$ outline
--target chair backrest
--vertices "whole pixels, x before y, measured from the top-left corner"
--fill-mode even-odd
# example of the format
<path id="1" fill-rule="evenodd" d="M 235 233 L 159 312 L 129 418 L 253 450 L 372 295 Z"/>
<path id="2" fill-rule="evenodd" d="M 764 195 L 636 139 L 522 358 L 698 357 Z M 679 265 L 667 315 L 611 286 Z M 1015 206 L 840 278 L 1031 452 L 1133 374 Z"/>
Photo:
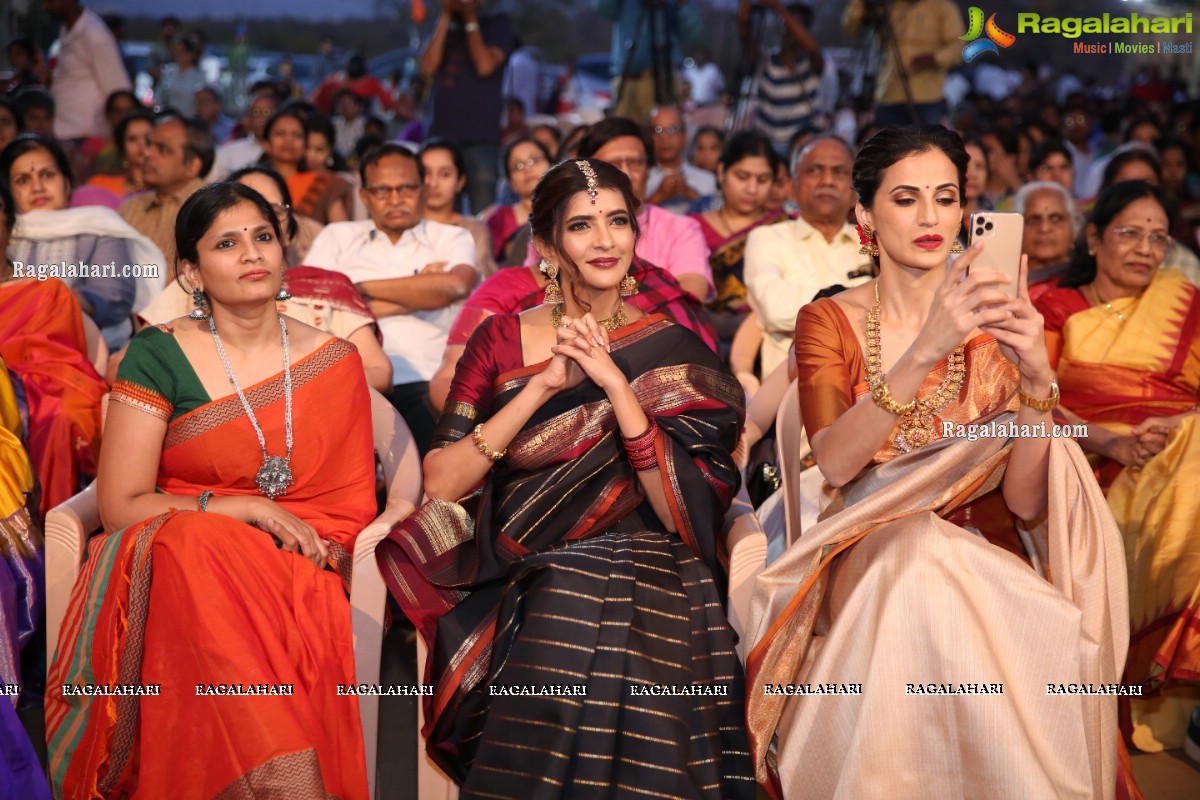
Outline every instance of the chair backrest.
<path id="1" fill-rule="evenodd" d="M 106 375 L 109 354 L 109 350 L 99 327 L 90 317 L 84 314 L 82 318 L 87 348 L 87 358 L 102 377 Z"/>
<path id="2" fill-rule="evenodd" d="M 783 489 L 787 536 L 787 541 L 789 545 L 798 538 L 802 529 L 801 512 L 800 464 L 810 451 L 802 423 L 799 402 L 798 381 L 793 381 L 787 388 L 776 417 L 776 446 Z"/>
<path id="3" fill-rule="evenodd" d="M 371 388 L 371 402 L 373 441 L 383 469 L 389 499 L 407 499 L 415 507 L 420 505 L 422 498 L 422 466 L 419 453 L 410 431 L 400 415 L 387 399 Z"/>

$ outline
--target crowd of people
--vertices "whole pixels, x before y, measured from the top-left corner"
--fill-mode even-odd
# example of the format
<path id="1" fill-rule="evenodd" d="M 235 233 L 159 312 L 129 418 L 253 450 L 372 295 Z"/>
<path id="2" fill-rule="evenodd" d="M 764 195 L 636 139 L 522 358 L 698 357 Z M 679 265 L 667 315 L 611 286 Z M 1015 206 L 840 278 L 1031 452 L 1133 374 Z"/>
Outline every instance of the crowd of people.
<path id="1" fill-rule="evenodd" d="M 760 59 L 753 113 L 732 113 L 736 126 L 695 124 L 724 85 L 703 62 L 691 68 L 705 102 L 659 103 L 651 67 L 615 97 L 616 113 L 574 129 L 529 124 L 505 97 L 505 64 L 520 45 L 508 18 L 466 0 L 444 3 L 421 58 L 429 113 L 401 125 L 373 115 L 403 105 L 354 56 L 306 99 L 264 81 L 233 118 L 196 68 L 203 45 L 174 28 L 155 59 L 155 108 L 133 95 L 111 33 L 77 0 L 44 3 L 64 28 L 51 72 L 33 50 L 0 97 L 0 738 L 0 783 L 29 798 L 303 795 L 367 798 L 366 762 L 355 685 L 349 590 L 356 536 L 375 519 L 390 531 L 373 553 L 397 609 L 428 647 L 425 748 L 465 797 L 742 797 L 921 796 L 1139 797 L 1128 752 L 1200 746 L 1200 560 L 1195 547 L 1200 500 L 1188 483 L 1200 464 L 1200 102 L 1161 77 L 1114 100 L 1034 81 L 1001 100 L 974 93 L 953 109 L 943 101 L 944 47 L 962 33 L 961 19 L 916 30 L 914 10 L 949 16 L 946 0 L 893 3 L 918 102 L 903 102 L 887 63 L 875 103 L 844 129 L 826 106 L 828 66 L 806 10 L 771 0 L 784 40 Z M 47 513 L 95 480 L 99 519 L 48 664 L 38 653 L 46 598 L 41 532 Z M 422 458 L 420 507 L 380 499 L 371 405 L 389 401 Z M 1022 215 L 1021 261 L 1007 274 L 988 269 L 978 213 Z M 810 524 L 767 513 L 787 492 L 779 470 L 817 477 Z M 805 450 L 772 450 L 771 424 L 787 390 L 795 393 Z M 45 706 L 48 766 L 42 769 L 14 711 Z M 193 687 L 234 684 L 291 688 L 289 692 L 211 698 Z M 626 41 L 648 20 L 616 1 L 603 5 Z M 161 686 L 156 697 L 73 691 L 85 686 Z M 730 534 L 738 514 L 751 514 L 761 550 Z M 692 0 L 664 12 L 669 25 L 691 25 Z M 845 24 L 860 25 L 863 3 L 851 1 Z"/>

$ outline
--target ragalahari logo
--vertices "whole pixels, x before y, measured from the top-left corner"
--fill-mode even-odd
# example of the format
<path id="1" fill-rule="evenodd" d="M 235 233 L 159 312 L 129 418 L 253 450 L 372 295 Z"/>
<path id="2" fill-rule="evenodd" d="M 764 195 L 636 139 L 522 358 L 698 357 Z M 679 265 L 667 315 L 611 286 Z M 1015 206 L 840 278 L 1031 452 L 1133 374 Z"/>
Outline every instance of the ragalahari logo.
<path id="1" fill-rule="evenodd" d="M 976 58 L 986 53 L 999 54 L 999 48 L 1009 48 L 1015 41 L 1016 37 L 1000 29 L 996 22 L 994 12 L 984 24 L 984 13 L 982 9 L 972 6 L 969 10 L 969 28 L 967 33 L 960 38 L 968 43 L 963 50 L 963 58 L 966 63 L 970 63 Z M 986 33 L 987 38 L 981 39 L 980 35 Z"/>

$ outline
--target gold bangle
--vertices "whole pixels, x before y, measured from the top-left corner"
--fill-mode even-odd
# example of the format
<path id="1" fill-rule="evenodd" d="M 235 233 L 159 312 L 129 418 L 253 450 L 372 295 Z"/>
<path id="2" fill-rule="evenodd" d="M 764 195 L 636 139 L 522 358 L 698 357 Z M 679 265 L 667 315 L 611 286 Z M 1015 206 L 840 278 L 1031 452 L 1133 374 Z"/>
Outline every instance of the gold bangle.
<path id="1" fill-rule="evenodd" d="M 475 427 L 473 434 L 473 441 L 478 451 L 485 457 L 494 462 L 501 460 L 506 455 L 507 449 L 496 451 L 492 450 L 484 440 L 482 433 L 482 423 Z"/>
<path id="2" fill-rule="evenodd" d="M 1051 387 L 1051 394 L 1049 398 L 1043 399 L 1038 399 L 1031 396 L 1022 389 L 1018 387 L 1018 396 L 1021 403 L 1035 410 L 1042 412 L 1050 411 L 1058 406 L 1060 399 L 1060 391 L 1057 380 L 1052 380 L 1050 385 Z"/>
<path id="3" fill-rule="evenodd" d="M 900 403 L 894 399 L 887 384 L 881 380 L 871 391 L 871 396 L 876 405 L 885 411 L 898 416 L 904 416 L 913 412 L 916 407 L 916 399 L 905 403 Z"/>

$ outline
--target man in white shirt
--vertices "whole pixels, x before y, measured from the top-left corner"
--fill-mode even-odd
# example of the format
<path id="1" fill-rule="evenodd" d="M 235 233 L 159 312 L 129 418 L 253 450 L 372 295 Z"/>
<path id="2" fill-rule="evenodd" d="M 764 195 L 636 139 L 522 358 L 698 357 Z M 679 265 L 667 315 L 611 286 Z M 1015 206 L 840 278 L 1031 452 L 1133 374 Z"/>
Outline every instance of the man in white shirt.
<path id="1" fill-rule="evenodd" d="M 650 170 L 646 188 L 647 202 L 652 203 L 675 213 L 686 214 L 693 203 L 702 198 L 715 194 L 717 190 L 716 180 L 713 173 L 687 163 L 685 157 L 687 134 L 682 113 L 672 105 L 654 108 L 650 116 L 650 127 L 654 149 L 654 165 Z"/>
<path id="2" fill-rule="evenodd" d="M 696 48 L 692 64 L 684 69 L 681 74 L 682 80 L 689 86 L 689 98 L 696 107 L 704 107 L 718 103 L 725 88 L 724 76 L 719 66 L 711 61 L 711 54 L 708 48 L 702 46 Z"/>
<path id="3" fill-rule="evenodd" d="M 266 125 L 278 106 L 278 98 L 272 89 L 261 89 L 256 91 L 243 120 L 244 124 L 250 135 L 230 142 L 217 148 L 214 164 L 206 179 L 211 182 L 221 181 L 234 172 L 259 160 L 263 153 L 264 134 Z"/>
<path id="4" fill-rule="evenodd" d="M 131 80 L 125 69 L 117 42 L 103 20 L 95 13 L 82 7 L 78 0 L 43 0 L 43 6 L 49 16 L 63 24 L 58 41 L 51 87 L 56 106 L 54 133 L 57 139 L 67 142 L 111 135 L 103 112 L 106 99 L 114 90 L 132 90 Z"/>
<path id="5" fill-rule="evenodd" d="M 856 231 L 846 220 L 856 200 L 851 186 L 853 156 L 847 144 L 832 135 L 815 138 L 797 153 L 793 170 L 800 219 L 760 227 L 749 234 L 745 254 L 745 274 L 749 303 L 756 313 L 764 334 L 761 350 L 762 377 L 769 375 L 785 359 L 794 335 L 795 319 L 800 308 L 813 300 L 818 291 L 835 284 L 851 287 L 867 280 L 874 274 L 870 258 L 858 252 L 860 244 Z"/>
<path id="6" fill-rule="evenodd" d="M 474 238 L 465 229 L 423 219 L 425 200 L 424 167 L 414 154 L 402 145 L 386 144 L 370 152 L 360 163 L 361 196 L 372 219 L 328 224 L 315 239 L 305 263 L 341 272 L 355 282 L 378 318 L 385 351 L 394 368 L 391 401 L 407 422 L 422 456 L 429 450 L 435 428 L 434 412 L 429 401 L 429 382 L 440 364 L 448 334 L 462 302 L 478 280 Z"/>

